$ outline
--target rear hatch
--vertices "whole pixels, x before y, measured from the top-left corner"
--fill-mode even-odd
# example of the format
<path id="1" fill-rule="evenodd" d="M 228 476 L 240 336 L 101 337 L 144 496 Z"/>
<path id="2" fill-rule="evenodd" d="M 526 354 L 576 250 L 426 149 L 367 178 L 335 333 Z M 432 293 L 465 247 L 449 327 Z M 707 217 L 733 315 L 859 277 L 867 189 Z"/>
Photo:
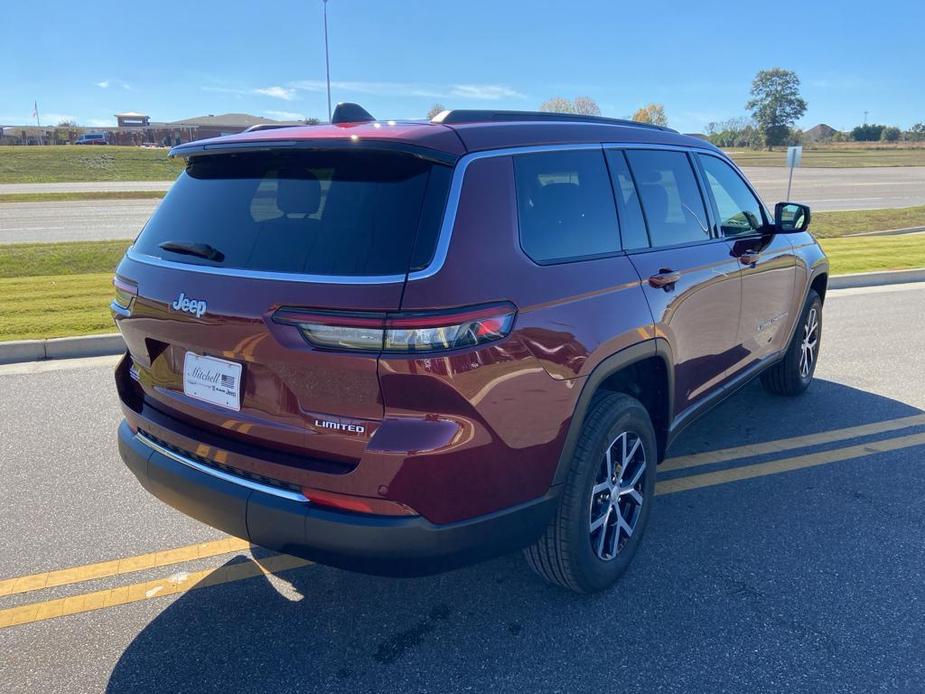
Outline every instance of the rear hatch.
<path id="1" fill-rule="evenodd" d="M 273 320 L 280 308 L 320 311 L 382 312 L 399 310 L 407 272 L 425 267 L 433 256 L 452 171 L 449 165 L 400 151 L 327 149 L 315 150 L 271 150 L 193 156 L 117 270 L 117 295 L 135 294 L 117 319 L 133 360 L 133 372 L 144 391 L 145 404 L 183 424 L 207 430 L 212 440 L 236 440 L 265 449 L 356 463 L 383 415 L 375 349 L 346 352 L 310 346 L 297 326 Z"/>

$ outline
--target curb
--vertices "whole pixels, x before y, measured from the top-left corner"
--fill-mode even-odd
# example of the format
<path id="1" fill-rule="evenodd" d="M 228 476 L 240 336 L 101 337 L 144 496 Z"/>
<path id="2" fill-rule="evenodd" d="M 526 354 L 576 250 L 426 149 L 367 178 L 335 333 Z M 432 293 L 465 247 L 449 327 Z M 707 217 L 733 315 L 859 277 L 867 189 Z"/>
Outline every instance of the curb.
<path id="1" fill-rule="evenodd" d="M 35 340 L 0 342 L 0 364 L 56 359 L 117 355 L 125 351 L 125 345 L 120 333 Z"/>
<path id="2" fill-rule="evenodd" d="M 840 238 L 879 236 L 901 235 L 925 232 L 925 226 L 919 226 L 915 227 L 903 228 L 877 231 L 859 232 L 844 235 Z"/>
<path id="3" fill-rule="evenodd" d="M 882 271 L 830 276 L 828 283 L 828 289 L 837 289 L 880 286 L 916 282 L 925 282 L 925 268 L 893 271 Z"/>

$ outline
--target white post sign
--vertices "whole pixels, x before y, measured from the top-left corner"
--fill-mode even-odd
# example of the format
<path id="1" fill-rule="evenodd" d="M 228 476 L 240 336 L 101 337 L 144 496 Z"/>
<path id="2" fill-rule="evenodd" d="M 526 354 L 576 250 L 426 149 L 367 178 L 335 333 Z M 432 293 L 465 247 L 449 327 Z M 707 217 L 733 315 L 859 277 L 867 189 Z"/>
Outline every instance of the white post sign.
<path id="1" fill-rule="evenodd" d="M 787 150 L 787 164 L 789 168 L 788 187 L 787 192 L 786 201 L 790 202 L 791 185 L 792 183 L 793 169 L 800 164 L 802 153 L 802 146 L 789 146 Z"/>

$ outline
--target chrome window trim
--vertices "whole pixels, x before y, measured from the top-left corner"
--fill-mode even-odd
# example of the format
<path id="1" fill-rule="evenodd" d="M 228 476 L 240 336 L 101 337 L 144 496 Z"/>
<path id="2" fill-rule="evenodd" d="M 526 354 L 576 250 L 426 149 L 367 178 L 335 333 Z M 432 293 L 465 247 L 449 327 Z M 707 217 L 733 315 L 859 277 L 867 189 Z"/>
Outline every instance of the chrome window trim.
<path id="1" fill-rule="evenodd" d="M 304 503 L 309 502 L 308 498 L 301 493 L 278 488 L 234 475 L 202 464 L 192 459 L 177 453 L 160 445 L 139 431 L 134 437 L 140 442 L 155 451 L 177 462 L 204 474 L 256 491 L 292 501 Z"/>

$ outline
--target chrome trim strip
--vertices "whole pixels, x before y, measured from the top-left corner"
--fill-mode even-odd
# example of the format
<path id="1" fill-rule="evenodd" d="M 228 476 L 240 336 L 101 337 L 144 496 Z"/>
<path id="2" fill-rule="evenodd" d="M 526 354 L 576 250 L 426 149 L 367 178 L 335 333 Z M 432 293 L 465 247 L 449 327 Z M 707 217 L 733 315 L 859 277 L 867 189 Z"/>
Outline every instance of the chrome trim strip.
<path id="1" fill-rule="evenodd" d="M 282 489 L 267 485 L 221 471 L 202 464 L 194 460 L 181 455 L 158 444 L 140 432 L 135 435 L 136 439 L 153 450 L 173 460 L 197 471 L 214 477 L 249 489 L 292 501 L 305 503 L 310 500 L 301 493 Z"/>
<path id="2" fill-rule="evenodd" d="M 133 246 L 128 249 L 126 255 L 130 260 L 149 265 L 191 272 L 241 278 L 278 281 L 324 284 L 358 284 L 362 285 L 371 284 L 388 284 L 401 283 L 405 281 L 406 274 L 378 276 L 357 276 L 317 275 L 244 270 L 242 269 L 224 268 L 165 260 L 136 252 Z"/>

